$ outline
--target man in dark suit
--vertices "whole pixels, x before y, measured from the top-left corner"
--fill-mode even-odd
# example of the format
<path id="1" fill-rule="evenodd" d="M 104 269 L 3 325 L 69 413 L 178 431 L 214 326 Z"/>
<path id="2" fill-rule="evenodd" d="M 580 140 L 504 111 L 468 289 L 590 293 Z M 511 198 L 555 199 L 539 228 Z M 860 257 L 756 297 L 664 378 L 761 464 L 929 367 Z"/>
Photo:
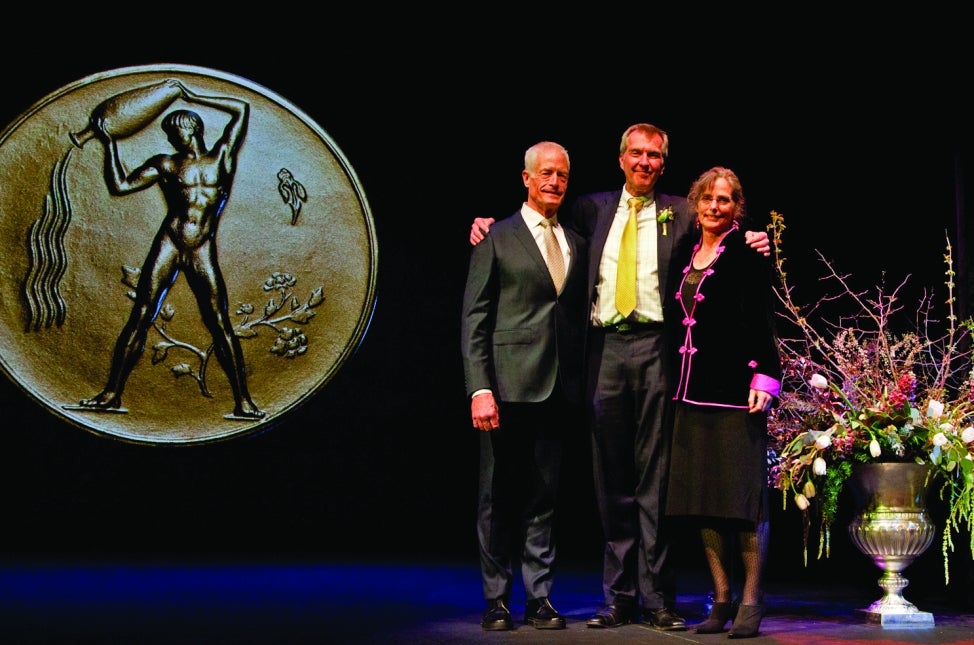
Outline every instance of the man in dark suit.
<path id="1" fill-rule="evenodd" d="M 655 193 L 655 185 L 664 171 L 669 139 L 665 132 L 646 123 L 628 127 L 621 140 L 619 163 L 627 181 L 621 190 L 584 195 L 576 201 L 572 214 L 572 224 L 590 240 L 588 287 L 592 303 L 587 385 L 590 395 L 596 500 L 604 534 L 603 589 L 605 606 L 587 621 L 588 627 L 607 628 L 644 620 L 659 630 L 685 630 L 685 620 L 675 613 L 676 591 L 675 576 L 667 559 L 668 543 L 660 527 L 668 466 L 669 438 L 666 428 L 668 382 L 662 320 L 672 305 L 666 295 L 678 269 L 670 266 L 670 257 L 682 257 L 679 246 L 690 242 L 693 218 L 684 198 Z M 621 314 L 615 300 L 621 240 L 632 198 L 645 198 L 637 217 L 636 299 L 633 311 Z"/>
<path id="2" fill-rule="evenodd" d="M 686 630 L 686 621 L 675 612 L 676 594 L 674 573 L 668 560 L 668 539 L 660 530 L 669 459 L 669 431 L 672 411 L 670 379 L 673 368 L 666 358 L 674 354 L 664 347 L 663 316 L 680 314 L 674 308 L 675 288 L 682 266 L 671 266 L 672 259 L 687 256 L 682 245 L 693 244 L 693 215 L 684 198 L 654 192 L 664 171 L 669 142 L 666 131 L 644 122 L 629 126 L 621 138 L 619 163 L 626 180 L 623 189 L 579 196 L 564 223 L 590 241 L 586 298 L 590 308 L 586 390 L 591 422 L 596 499 L 605 539 L 603 570 L 604 607 L 586 622 L 591 628 L 612 628 L 642 620 L 659 630 Z M 635 307 L 623 315 L 616 300 L 621 241 L 626 227 L 632 198 L 642 203 L 636 213 Z M 475 219 L 469 240 L 478 245 L 489 226 L 491 238 L 498 225 L 483 219 Z M 770 252 L 766 232 L 748 232 L 747 242 L 759 252 Z"/>
<path id="3" fill-rule="evenodd" d="M 557 223 L 557 213 L 566 193 L 570 158 L 562 145 L 543 141 L 526 150 L 522 175 L 528 198 L 517 213 L 494 226 L 488 241 L 472 249 L 462 308 L 461 345 L 466 391 L 470 398 L 472 426 L 480 432 L 480 466 L 477 523 L 483 591 L 487 606 L 481 622 L 484 630 L 505 630 L 514 628 L 509 606 L 513 577 L 512 560 L 518 559 L 527 600 L 524 622 L 540 629 L 565 629 L 566 621 L 550 602 L 556 547 L 553 530 L 564 438 L 580 417 L 587 308 L 585 240 Z"/>

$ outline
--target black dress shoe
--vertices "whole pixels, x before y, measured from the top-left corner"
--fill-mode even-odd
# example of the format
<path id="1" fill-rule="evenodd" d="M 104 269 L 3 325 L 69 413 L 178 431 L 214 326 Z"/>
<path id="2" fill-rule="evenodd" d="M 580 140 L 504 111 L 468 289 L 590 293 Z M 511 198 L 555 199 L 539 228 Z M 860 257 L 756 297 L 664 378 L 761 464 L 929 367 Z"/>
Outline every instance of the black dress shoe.
<path id="1" fill-rule="evenodd" d="M 551 604 L 548 598 L 543 597 L 536 599 L 528 600 L 526 604 L 525 617 L 524 622 L 538 629 L 565 629 L 566 623 L 564 618 Z"/>
<path id="2" fill-rule="evenodd" d="M 488 600 L 487 608 L 482 617 L 481 625 L 484 630 L 492 631 L 513 630 L 513 623 L 510 612 L 504 599 Z"/>
<path id="3" fill-rule="evenodd" d="M 656 629 L 666 631 L 679 631 L 686 630 L 686 623 L 685 619 L 676 614 L 672 609 L 665 607 L 660 608 L 644 610 L 644 621 Z"/>
<path id="4" fill-rule="evenodd" d="M 635 612 L 632 608 L 616 603 L 610 603 L 597 612 L 595 615 L 586 622 L 587 626 L 591 628 L 611 628 L 616 627 L 634 622 L 636 617 Z"/>

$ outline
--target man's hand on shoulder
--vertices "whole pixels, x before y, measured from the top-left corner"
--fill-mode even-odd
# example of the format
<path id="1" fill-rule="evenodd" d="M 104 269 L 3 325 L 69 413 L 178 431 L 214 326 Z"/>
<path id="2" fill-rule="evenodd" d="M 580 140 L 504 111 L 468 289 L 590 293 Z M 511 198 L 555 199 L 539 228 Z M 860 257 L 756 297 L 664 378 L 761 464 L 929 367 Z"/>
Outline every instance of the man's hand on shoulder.
<path id="1" fill-rule="evenodd" d="M 472 246 L 477 244 L 484 239 L 491 225 L 495 222 L 495 218 L 475 218 L 471 227 L 470 236 L 469 240 Z"/>
<path id="2" fill-rule="evenodd" d="M 745 231 L 744 236 L 745 241 L 751 248 L 767 257 L 770 256 L 770 244 L 768 236 L 765 231 Z"/>

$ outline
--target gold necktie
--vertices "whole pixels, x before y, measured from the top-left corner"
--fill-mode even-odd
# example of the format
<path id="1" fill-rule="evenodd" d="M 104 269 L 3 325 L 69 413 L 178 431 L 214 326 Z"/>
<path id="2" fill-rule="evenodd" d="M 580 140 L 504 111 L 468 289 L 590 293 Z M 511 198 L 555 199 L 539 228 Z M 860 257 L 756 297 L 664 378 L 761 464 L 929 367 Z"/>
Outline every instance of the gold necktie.
<path id="1" fill-rule="evenodd" d="M 547 219 L 543 219 L 541 225 L 545 229 L 543 234 L 545 246 L 546 262 L 557 292 L 560 292 L 565 276 L 565 269 L 564 260 L 560 246 L 553 230 L 554 222 Z"/>
<path id="2" fill-rule="evenodd" d="M 627 317 L 636 307 L 636 268 L 637 246 L 637 214 L 647 200 L 645 197 L 635 197 L 628 200 L 629 214 L 622 236 L 619 253 L 617 272 L 615 301 L 616 307 L 623 317 Z"/>

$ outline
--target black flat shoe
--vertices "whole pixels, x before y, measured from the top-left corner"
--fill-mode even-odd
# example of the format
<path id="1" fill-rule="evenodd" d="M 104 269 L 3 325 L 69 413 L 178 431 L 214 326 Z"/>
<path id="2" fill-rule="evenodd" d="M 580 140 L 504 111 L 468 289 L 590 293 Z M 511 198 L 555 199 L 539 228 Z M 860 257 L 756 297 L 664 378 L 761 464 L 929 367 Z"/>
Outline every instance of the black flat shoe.
<path id="1" fill-rule="evenodd" d="M 524 622 L 538 629 L 565 629 L 566 623 L 564 618 L 551 604 L 548 598 L 544 597 L 542 598 L 528 600 L 526 604 L 525 618 Z"/>
<path id="2" fill-rule="evenodd" d="M 506 605 L 504 599 L 488 600 L 487 608 L 482 617 L 481 626 L 484 630 L 491 631 L 513 630 L 513 623 L 510 611 Z"/>
<path id="3" fill-rule="evenodd" d="M 586 622 L 587 626 L 591 628 L 612 628 L 631 623 L 635 621 L 635 611 L 631 608 L 615 603 L 610 603 L 597 612 L 595 615 Z"/>
<path id="4" fill-rule="evenodd" d="M 676 614 L 672 609 L 665 607 L 660 608 L 644 610 L 643 614 L 644 622 L 659 630 L 668 631 L 679 631 L 686 630 L 686 623 L 685 619 Z"/>

